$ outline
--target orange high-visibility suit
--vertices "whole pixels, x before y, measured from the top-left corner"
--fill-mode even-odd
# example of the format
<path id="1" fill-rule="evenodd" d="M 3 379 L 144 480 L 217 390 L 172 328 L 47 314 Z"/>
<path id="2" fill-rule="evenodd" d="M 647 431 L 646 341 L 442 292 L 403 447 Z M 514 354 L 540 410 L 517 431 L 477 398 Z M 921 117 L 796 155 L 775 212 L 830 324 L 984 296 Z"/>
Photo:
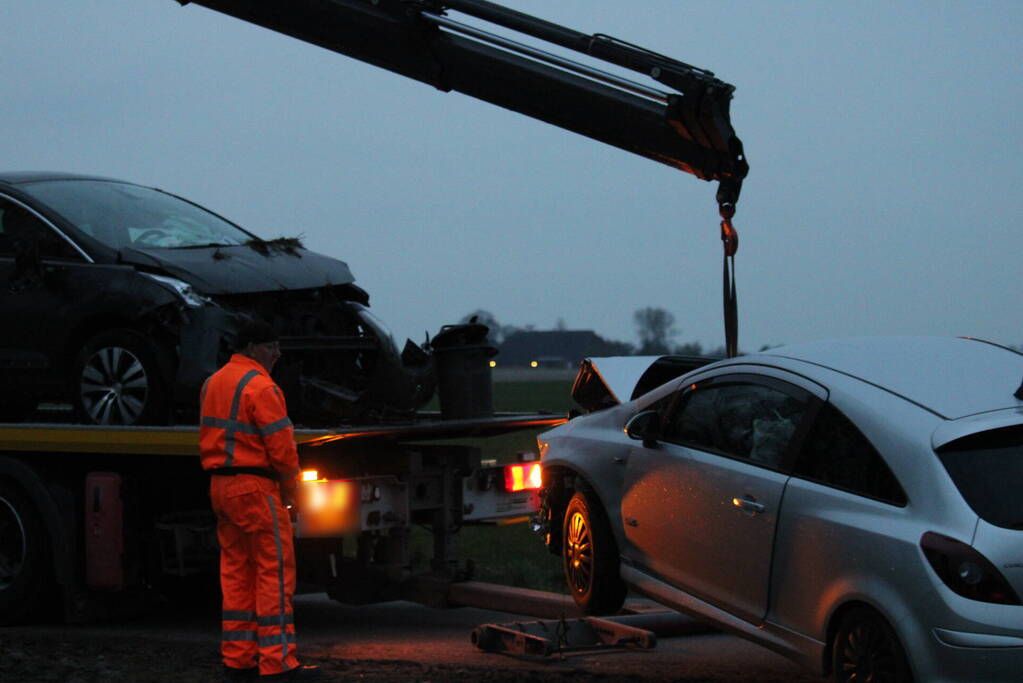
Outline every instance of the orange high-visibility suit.
<path id="1" fill-rule="evenodd" d="M 239 353 L 206 381 L 201 394 L 200 453 L 202 467 L 211 473 L 210 496 L 217 519 L 223 601 L 221 649 L 225 666 L 244 670 L 258 665 L 260 675 L 282 673 L 298 667 L 292 601 L 295 588 L 295 563 L 291 520 L 282 500 L 281 486 L 292 487 L 299 470 L 296 448 L 283 394 L 260 362 Z"/>

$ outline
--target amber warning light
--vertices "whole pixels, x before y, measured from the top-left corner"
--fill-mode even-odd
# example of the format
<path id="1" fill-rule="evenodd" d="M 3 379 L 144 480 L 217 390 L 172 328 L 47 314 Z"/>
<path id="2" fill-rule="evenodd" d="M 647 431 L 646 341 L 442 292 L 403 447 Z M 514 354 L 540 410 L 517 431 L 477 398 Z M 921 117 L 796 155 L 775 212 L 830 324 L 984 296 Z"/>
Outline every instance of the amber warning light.
<path id="1" fill-rule="evenodd" d="M 525 463 L 519 464 L 508 465 L 504 467 L 504 476 L 505 490 L 509 492 L 538 489 L 542 487 L 542 473 L 540 463 Z"/>
<path id="2" fill-rule="evenodd" d="M 301 535 L 310 537 L 321 536 L 333 536 L 357 531 L 359 522 L 359 503 L 358 494 L 353 482 L 345 480 L 329 480 L 319 478 L 316 472 L 305 471 L 298 492 L 298 508 L 301 525 Z"/>

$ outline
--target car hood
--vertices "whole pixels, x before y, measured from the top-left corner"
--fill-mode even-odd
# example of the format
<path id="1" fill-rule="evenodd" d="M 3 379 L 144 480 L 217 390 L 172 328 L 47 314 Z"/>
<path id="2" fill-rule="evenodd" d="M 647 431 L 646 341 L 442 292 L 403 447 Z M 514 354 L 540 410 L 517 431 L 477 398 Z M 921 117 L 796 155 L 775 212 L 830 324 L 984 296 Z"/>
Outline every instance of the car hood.
<path id="1" fill-rule="evenodd" d="M 121 262 L 146 270 L 157 269 L 191 284 L 200 293 L 210 295 L 311 288 L 352 283 L 355 279 L 346 263 L 302 248 L 286 250 L 270 249 L 263 253 L 248 246 L 230 246 L 228 247 L 172 248 L 127 248 L 120 251 Z"/>
<path id="2" fill-rule="evenodd" d="M 582 362 L 571 391 L 572 399 L 587 412 L 592 412 L 629 401 L 667 382 L 715 360 L 711 358 L 688 356 L 634 356 L 620 357 L 587 358 Z"/>
<path id="3" fill-rule="evenodd" d="M 571 391 L 571 395 L 575 402 L 588 412 L 592 412 L 628 401 L 638 380 L 659 357 L 653 356 L 587 358 L 582 362 Z"/>

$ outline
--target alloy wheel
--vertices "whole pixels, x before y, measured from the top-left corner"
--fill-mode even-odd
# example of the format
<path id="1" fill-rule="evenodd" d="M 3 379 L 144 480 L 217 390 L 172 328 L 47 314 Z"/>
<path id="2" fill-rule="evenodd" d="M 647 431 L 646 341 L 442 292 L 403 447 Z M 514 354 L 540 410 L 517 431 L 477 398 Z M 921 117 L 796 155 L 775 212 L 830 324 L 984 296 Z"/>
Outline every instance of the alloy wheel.
<path id="1" fill-rule="evenodd" d="M 890 638 L 880 624 L 875 620 L 862 619 L 858 621 L 849 629 L 840 644 L 840 680 L 850 683 L 887 683 L 901 680 L 899 674 L 898 655 Z"/>
<path id="2" fill-rule="evenodd" d="M 568 533 L 565 540 L 566 565 L 566 573 L 572 590 L 579 593 L 585 593 L 590 590 L 594 569 L 593 564 L 592 543 L 590 530 L 585 516 L 581 512 L 575 511 L 570 518 L 568 528 Z"/>
<path id="3" fill-rule="evenodd" d="M 135 424 L 145 409 L 149 386 L 149 379 L 142 361 L 128 349 L 117 346 L 99 348 L 86 362 L 82 370 L 80 389 L 82 405 L 92 421 L 98 424 Z"/>

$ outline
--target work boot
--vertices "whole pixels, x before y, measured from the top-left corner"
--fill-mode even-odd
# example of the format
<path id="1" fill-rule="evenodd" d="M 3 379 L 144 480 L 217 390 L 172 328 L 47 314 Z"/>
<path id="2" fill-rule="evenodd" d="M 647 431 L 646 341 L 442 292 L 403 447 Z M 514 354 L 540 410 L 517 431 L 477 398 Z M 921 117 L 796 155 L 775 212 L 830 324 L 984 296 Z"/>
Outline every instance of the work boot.
<path id="1" fill-rule="evenodd" d="M 223 665 L 223 680 L 227 683 L 238 681 L 258 679 L 259 675 L 259 671 L 258 666 L 240 669 Z"/>
<path id="2" fill-rule="evenodd" d="M 302 665 L 283 673 L 264 676 L 261 678 L 270 681 L 306 681 L 319 680 L 321 677 L 321 671 L 319 667 L 314 665 Z"/>

